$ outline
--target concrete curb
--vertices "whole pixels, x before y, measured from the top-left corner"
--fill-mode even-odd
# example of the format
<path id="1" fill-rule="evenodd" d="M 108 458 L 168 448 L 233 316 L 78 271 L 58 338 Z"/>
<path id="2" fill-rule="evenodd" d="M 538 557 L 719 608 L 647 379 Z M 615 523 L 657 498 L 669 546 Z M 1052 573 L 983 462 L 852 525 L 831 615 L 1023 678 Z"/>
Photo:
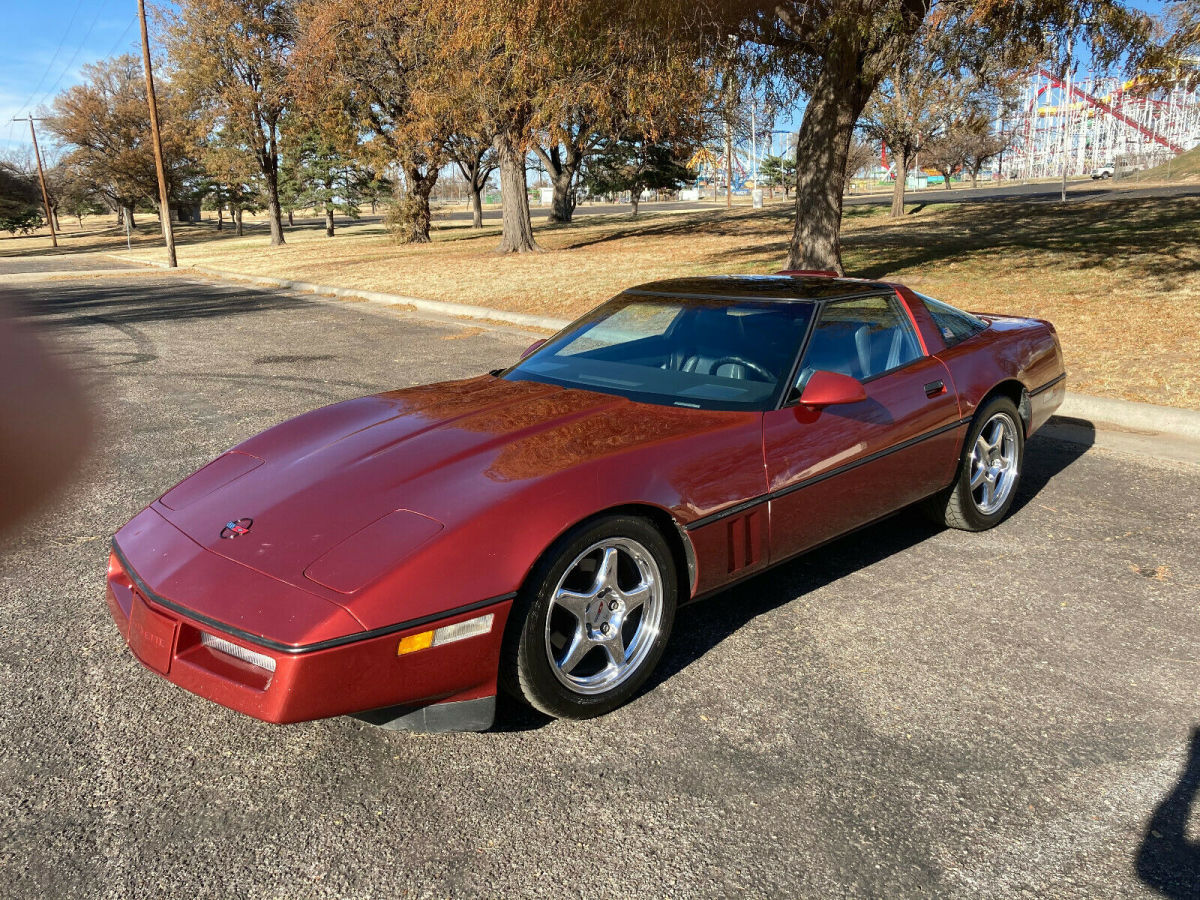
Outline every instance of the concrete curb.
<path id="1" fill-rule="evenodd" d="M 1057 411 L 1056 416 L 1084 420 L 1097 424 L 1106 424 L 1130 430 L 1169 434 L 1193 440 L 1200 440 L 1200 411 L 1083 395 L 1068 392 L 1062 405 Z"/>
<path id="2" fill-rule="evenodd" d="M 556 332 L 569 324 L 569 320 L 492 309 L 465 304 L 429 300 L 379 292 L 359 290 L 263 276 L 249 276 L 201 266 L 185 266 L 188 270 L 223 279 L 286 289 L 323 296 L 354 298 L 389 306 L 403 306 L 434 314 L 493 321 Z M 1190 440 L 1200 440 L 1200 411 L 1082 395 L 1069 392 L 1056 414 L 1059 418 L 1072 418 L 1126 430 L 1166 434 Z M 107 254 L 121 261 L 164 268 L 166 264 L 133 259 L 115 254 Z"/>
<path id="3" fill-rule="evenodd" d="M 228 280 L 286 289 L 323 296 L 360 299 L 388 306 L 402 306 L 441 315 L 496 321 L 540 330 L 557 331 L 568 324 L 568 320 L 558 319 L 451 302 L 437 301 L 373 291 L 332 286 L 265 276 L 252 276 L 195 265 L 179 267 L 186 270 Z M 109 254 L 114 258 L 122 261 L 166 268 L 165 264 Z"/>

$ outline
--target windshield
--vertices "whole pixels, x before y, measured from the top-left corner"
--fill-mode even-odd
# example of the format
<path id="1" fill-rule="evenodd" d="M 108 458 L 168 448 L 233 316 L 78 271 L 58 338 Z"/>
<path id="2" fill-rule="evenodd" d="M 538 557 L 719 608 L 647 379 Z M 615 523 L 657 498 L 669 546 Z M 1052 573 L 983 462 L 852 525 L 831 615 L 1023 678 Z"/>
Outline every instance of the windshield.
<path id="1" fill-rule="evenodd" d="M 637 401 L 702 409 L 738 409 L 761 410 L 773 408 L 788 378 L 813 311 L 812 303 L 737 299 L 695 299 L 628 292 L 614 298 L 575 323 L 502 376 L 510 380 L 529 380 L 624 396 Z"/>

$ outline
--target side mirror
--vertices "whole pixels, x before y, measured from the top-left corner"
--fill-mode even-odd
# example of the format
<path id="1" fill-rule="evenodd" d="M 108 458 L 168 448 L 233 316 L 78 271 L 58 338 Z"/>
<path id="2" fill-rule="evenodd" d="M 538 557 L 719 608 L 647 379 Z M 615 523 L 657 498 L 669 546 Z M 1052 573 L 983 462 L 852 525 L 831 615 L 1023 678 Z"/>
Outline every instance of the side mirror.
<path id="1" fill-rule="evenodd" d="M 520 356 L 520 360 L 523 360 L 537 350 L 546 343 L 546 339 L 539 339 L 531 344 Z"/>
<path id="2" fill-rule="evenodd" d="M 861 402 L 867 399 L 865 387 L 859 380 L 848 375 L 818 369 L 809 377 L 799 401 L 801 404 L 812 407 L 820 407 Z"/>

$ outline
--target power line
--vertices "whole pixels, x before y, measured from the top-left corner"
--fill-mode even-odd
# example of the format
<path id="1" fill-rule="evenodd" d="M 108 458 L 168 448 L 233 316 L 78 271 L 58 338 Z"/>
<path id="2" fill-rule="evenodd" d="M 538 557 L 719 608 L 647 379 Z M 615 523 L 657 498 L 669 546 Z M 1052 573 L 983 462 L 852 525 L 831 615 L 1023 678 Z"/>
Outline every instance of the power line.
<path id="1" fill-rule="evenodd" d="M 138 17 L 135 13 L 131 18 L 126 27 L 103 58 L 110 58 L 115 54 L 118 48 L 122 43 L 138 20 Z"/>
<path id="2" fill-rule="evenodd" d="M 38 82 L 29 95 L 30 99 L 17 110 L 18 114 L 28 108 L 32 99 L 36 95 L 52 69 L 62 50 L 78 13 L 82 6 L 83 0 L 77 0 L 76 6 L 60 39 L 53 55 L 42 74 Z"/>
<path id="3" fill-rule="evenodd" d="M 70 60 L 59 77 L 49 90 L 42 96 L 37 105 L 41 105 L 47 97 L 54 93 L 65 76 L 70 72 L 73 65 L 86 44 L 105 9 L 105 4 L 101 3 L 82 41 L 76 49 Z"/>
<path id="4" fill-rule="evenodd" d="M 119 36 L 110 48 L 109 51 L 100 58 L 104 59 L 112 57 L 118 49 L 127 38 L 138 21 L 138 17 L 136 13 L 134 13 Z M 10 124 L 8 141 L 10 144 L 15 142 L 13 134 L 15 127 L 15 125 Z M 42 100 L 43 100 L 56 88 L 58 84 L 57 81 L 50 91 L 43 95 Z M 67 70 L 64 71 L 62 75 L 60 75 L 59 82 L 66 74 L 66 72 L 70 70 L 70 64 L 68 64 Z M 29 101 L 20 109 L 22 110 L 30 106 Z M 32 97 L 36 92 L 36 88 L 31 96 Z M 76 55 L 77 57 L 79 51 L 77 49 Z M 93 26 L 96 24 L 93 21 Z M 75 61 L 73 57 L 72 62 Z"/>

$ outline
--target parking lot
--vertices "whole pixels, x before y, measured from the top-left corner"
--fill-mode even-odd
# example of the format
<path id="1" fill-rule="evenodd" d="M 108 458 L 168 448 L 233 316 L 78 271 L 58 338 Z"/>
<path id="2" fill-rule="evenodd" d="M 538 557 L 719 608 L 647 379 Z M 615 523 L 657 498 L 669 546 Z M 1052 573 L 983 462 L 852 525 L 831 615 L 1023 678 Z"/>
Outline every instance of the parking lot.
<path id="1" fill-rule="evenodd" d="M 494 731 L 481 734 L 393 734 L 347 718 L 283 727 L 260 723 L 185 693 L 136 663 L 108 616 L 102 594 L 109 535 L 140 508 L 203 462 L 261 429 L 313 407 L 369 392 L 479 373 L 516 359 L 530 335 L 172 276 L 114 274 L 12 285 L 10 293 L 86 381 L 103 424 L 94 455 L 63 498 L 8 539 L 0 556 L 0 897 L 274 897 L 577 896 L 1200 897 L 1200 824 L 1188 824 L 1190 802 L 1200 783 L 1200 753 L 1188 760 L 1192 729 L 1200 723 L 1200 468 L 1034 437 L 1014 515 L 984 535 L 939 530 L 907 512 L 681 612 L 662 667 L 637 701 L 598 721 L 554 723 L 502 702 Z"/>

